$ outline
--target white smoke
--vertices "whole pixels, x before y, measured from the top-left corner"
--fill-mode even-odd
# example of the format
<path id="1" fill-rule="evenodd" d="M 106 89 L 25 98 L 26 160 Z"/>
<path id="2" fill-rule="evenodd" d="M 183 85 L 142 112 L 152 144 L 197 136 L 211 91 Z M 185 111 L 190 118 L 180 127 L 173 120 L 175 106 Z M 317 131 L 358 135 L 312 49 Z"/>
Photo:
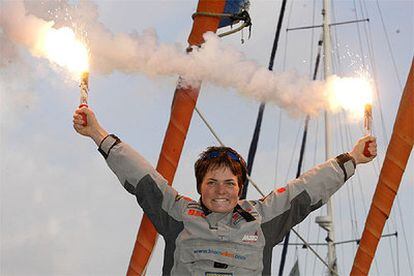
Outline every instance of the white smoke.
<path id="1" fill-rule="evenodd" d="M 44 29 L 63 25 L 82 26 L 83 33 L 87 34 L 87 39 L 91 55 L 91 73 L 109 74 L 115 71 L 119 71 L 129 74 L 144 74 L 150 77 L 171 76 L 183 76 L 182 85 L 198 85 L 200 80 L 208 82 L 226 88 L 234 88 L 242 94 L 260 101 L 271 102 L 293 114 L 300 114 L 305 113 L 314 115 L 328 106 L 324 82 L 311 81 L 292 72 L 278 74 L 270 71 L 245 57 L 241 52 L 224 43 L 213 33 L 204 34 L 205 42 L 200 48 L 194 48 L 190 54 L 185 54 L 181 45 L 160 43 L 154 30 L 146 30 L 141 33 L 126 34 L 122 33 L 114 34 L 98 21 L 98 14 L 96 6 L 92 3 L 87 1 L 81 1 L 78 6 L 71 6 L 65 2 L 60 1 L 60 8 L 71 20 L 65 23 L 61 16 L 58 22 L 48 21 L 29 13 L 22 1 L 11 1 L 3 4 L 0 26 L 7 38 L 15 43 L 28 48 L 33 55 L 38 56 L 42 55 L 37 46 L 37 38 Z M 34 11 L 37 15 L 51 19 L 50 10 L 42 12 L 38 4 Z"/>

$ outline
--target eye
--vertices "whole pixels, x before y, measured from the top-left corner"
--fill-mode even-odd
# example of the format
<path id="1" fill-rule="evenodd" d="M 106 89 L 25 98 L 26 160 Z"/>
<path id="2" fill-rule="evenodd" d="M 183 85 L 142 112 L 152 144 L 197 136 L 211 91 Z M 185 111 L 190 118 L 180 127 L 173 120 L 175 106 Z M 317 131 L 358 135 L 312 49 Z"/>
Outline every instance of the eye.
<path id="1" fill-rule="evenodd" d="M 211 180 L 207 182 L 207 185 L 211 186 L 216 184 L 216 182 Z"/>
<path id="2" fill-rule="evenodd" d="M 230 182 L 226 182 L 226 185 L 230 187 L 233 187 L 237 184 L 235 182 L 229 181 Z"/>

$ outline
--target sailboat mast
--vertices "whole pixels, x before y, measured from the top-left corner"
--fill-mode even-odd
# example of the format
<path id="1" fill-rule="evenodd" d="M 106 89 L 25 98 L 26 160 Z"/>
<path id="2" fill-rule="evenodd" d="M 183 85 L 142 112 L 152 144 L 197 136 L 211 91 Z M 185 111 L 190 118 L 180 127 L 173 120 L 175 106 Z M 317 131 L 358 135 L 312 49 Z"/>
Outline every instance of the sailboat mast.
<path id="1" fill-rule="evenodd" d="M 323 0 L 323 8 L 322 12 L 323 18 L 323 39 L 324 61 L 324 77 L 326 81 L 332 74 L 331 46 L 330 27 L 329 28 L 330 20 L 329 15 L 330 9 L 329 0 Z M 333 271 L 337 272 L 337 267 L 335 247 L 334 241 L 335 241 L 334 229 L 333 220 L 333 203 L 331 199 L 327 203 L 327 216 L 323 219 L 323 228 L 327 231 L 328 253 L 328 262 L 330 269 L 330 275 L 334 275 Z M 324 114 L 325 128 L 325 159 L 328 160 L 332 155 L 332 151 L 331 144 L 332 146 L 331 132 L 332 132 L 330 119 L 327 111 L 325 110 Z"/>

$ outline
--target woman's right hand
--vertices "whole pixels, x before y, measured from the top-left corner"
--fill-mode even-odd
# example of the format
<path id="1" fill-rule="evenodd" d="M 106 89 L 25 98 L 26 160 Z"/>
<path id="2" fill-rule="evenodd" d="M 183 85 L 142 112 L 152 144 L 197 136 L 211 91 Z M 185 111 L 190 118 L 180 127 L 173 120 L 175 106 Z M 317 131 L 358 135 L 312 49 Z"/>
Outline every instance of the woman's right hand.
<path id="1" fill-rule="evenodd" d="M 94 113 L 90 108 L 86 107 L 82 107 L 75 110 L 73 117 L 73 126 L 76 131 L 77 132 L 82 135 L 92 138 L 99 147 L 100 143 L 108 134 L 99 124 Z M 84 117 L 86 117 L 86 121 L 85 123 Z"/>

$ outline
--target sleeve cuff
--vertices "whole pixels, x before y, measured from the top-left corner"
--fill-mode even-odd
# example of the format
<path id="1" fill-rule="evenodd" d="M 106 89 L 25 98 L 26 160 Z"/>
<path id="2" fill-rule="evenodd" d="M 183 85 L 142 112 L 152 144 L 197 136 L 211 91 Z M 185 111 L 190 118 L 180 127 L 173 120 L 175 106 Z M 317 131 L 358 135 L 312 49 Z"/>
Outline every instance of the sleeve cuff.
<path id="1" fill-rule="evenodd" d="M 356 166 L 356 163 L 353 157 L 348 153 L 343 153 L 345 154 L 338 155 L 335 159 L 338 164 L 342 170 L 344 174 L 344 182 L 346 181 L 354 174 Z"/>
<path id="2" fill-rule="evenodd" d="M 116 135 L 112 134 L 110 134 L 103 139 L 100 144 L 98 150 L 106 160 L 110 152 L 113 147 L 121 142 L 121 141 Z"/>

